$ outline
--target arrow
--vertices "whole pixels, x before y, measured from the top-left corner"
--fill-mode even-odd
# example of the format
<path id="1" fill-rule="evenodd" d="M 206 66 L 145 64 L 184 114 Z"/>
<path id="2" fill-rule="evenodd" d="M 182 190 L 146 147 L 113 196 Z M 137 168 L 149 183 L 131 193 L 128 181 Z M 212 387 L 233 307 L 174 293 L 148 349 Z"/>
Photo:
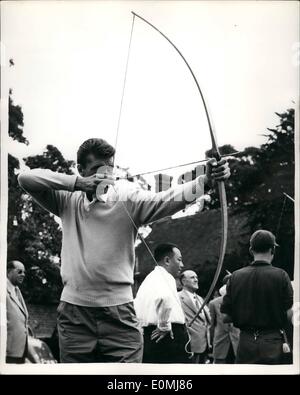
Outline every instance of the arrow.
<path id="1" fill-rule="evenodd" d="M 290 196 L 284 192 L 283 191 L 283 195 L 287 197 L 289 199 L 294 203 L 295 203 L 295 200 Z"/>
<path id="2" fill-rule="evenodd" d="M 207 159 L 203 159 L 203 160 L 191 162 L 183 164 L 165 168 L 155 170 L 142 173 L 140 173 L 130 176 L 117 178 L 118 180 L 121 179 L 129 179 L 142 176 L 145 175 L 156 173 L 168 170 L 186 166 L 195 164 L 207 162 L 209 160 Z M 229 153 L 231 154 L 222 155 L 221 158 L 226 158 L 237 155 L 238 154 L 242 152 L 238 151 L 237 152 Z"/>

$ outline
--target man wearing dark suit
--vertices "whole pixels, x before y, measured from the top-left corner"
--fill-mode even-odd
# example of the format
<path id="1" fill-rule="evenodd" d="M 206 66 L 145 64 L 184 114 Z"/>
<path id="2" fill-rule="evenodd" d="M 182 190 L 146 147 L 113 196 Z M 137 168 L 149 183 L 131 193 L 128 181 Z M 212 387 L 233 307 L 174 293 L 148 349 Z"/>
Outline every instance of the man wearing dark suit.
<path id="1" fill-rule="evenodd" d="M 7 336 L 6 359 L 6 363 L 24 363 L 27 354 L 28 340 L 28 313 L 24 299 L 19 288 L 25 277 L 25 269 L 23 264 L 19 261 L 14 260 L 7 263 L 7 295 L 6 299 L 7 321 Z"/>
<path id="2" fill-rule="evenodd" d="M 209 334 L 210 316 L 208 308 L 206 306 L 190 327 L 189 324 L 201 306 L 203 302 L 202 298 L 195 292 L 198 290 L 198 278 L 196 273 L 191 270 L 186 270 L 181 275 L 180 280 L 183 287 L 182 291 L 179 292 L 179 295 L 182 307 L 185 314 L 186 322 L 190 338 L 190 347 L 193 354 L 192 363 L 205 363 L 210 345 Z"/>

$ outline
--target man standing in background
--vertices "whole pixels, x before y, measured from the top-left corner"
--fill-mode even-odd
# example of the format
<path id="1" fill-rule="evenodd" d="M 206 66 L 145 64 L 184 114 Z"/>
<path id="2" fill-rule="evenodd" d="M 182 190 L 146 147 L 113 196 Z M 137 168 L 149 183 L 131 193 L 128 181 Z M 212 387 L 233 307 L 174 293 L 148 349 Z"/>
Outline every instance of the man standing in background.
<path id="1" fill-rule="evenodd" d="M 205 305 L 205 307 L 190 327 L 189 323 L 198 312 L 204 300 L 195 292 L 198 290 L 198 276 L 193 270 L 186 270 L 181 275 L 180 280 L 183 287 L 182 291 L 179 292 L 180 301 L 184 312 L 191 343 L 190 344 L 191 351 L 193 355 L 191 362 L 199 364 L 207 363 L 206 362 L 210 346 L 211 348 L 209 334 L 210 317 L 209 310 Z"/>
<path id="2" fill-rule="evenodd" d="M 211 338 L 213 342 L 213 355 L 215 364 L 219 364 L 234 363 L 237 352 L 237 350 L 239 339 L 239 329 L 234 327 L 232 323 L 223 323 L 224 315 L 220 312 L 220 307 L 223 301 L 224 296 L 226 293 L 226 284 L 230 277 L 230 275 L 226 275 L 223 280 L 223 286 L 219 290 L 220 296 L 210 301 L 209 306 L 211 318 Z"/>
<path id="3" fill-rule="evenodd" d="M 22 284 L 25 277 L 25 269 L 23 264 L 19 261 L 13 260 L 15 261 L 9 261 L 7 265 L 7 295 L 6 299 L 7 321 L 7 336 L 6 359 L 6 363 L 17 363 L 19 364 L 24 363 L 27 355 L 28 341 L 28 313 L 27 308 L 19 287 Z"/>
<path id="4" fill-rule="evenodd" d="M 158 265 L 148 275 L 142 283 L 137 293 L 134 305 L 139 322 L 143 329 L 144 337 L 144 346 L 143 363 L 188 363 L 189 361 L 186 349 L 189 339 L 185 323 L 185 319 L 177 291 L 175 278 L 178 278 L 184 265 L 183 265 L 181 253 L 176 245 L 170 243 L 166 243 L 158 246 L 155 250 L 154 257 Z"/>
<path id="5" fill-rule="evenodd" d="M 233 322 L 233 325 L 241 330 L 236 362 L 242 364 L 282 364 L 284 349 L 283 345 L 285 341 L 281 333 L 287 322 L 287 311 L 293 306 L 293 291 L 288 274 L 283 270 L 271 265 L 277 245 L 274 234 L 266 230 L 258 230 L 250 237 L 250 252 L 254 258 L 251 264 L 234 272 L 227 283 L 227 290 L 221 306 L 221 312 L 227 315 L 226 322 Z"/>

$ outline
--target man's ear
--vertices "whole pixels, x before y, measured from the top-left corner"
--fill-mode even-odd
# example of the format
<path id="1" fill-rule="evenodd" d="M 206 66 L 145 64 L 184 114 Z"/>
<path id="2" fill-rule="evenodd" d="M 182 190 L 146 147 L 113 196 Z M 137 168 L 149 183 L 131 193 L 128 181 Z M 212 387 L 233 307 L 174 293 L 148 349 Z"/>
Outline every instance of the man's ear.
<path id="1" fill-rule="evenodd" d="M 82 165 L 78 164 L 77 167 L 77 169 L 80 175 L 83 176 L 84 176 L 84 171 Z"/>
<path id="2" fill-rule="evenodd" d="M 250 255 L 253 256 L 253 251 L 251 247 L 250 246 L 249 251 Z"/>
<path id="3" fill-rule="evenodd" d="M 171 259 L 167 256 L 165 256 L 164 261 L 165 265 L 168 266 L 169 266 L 170 260 Z"/>

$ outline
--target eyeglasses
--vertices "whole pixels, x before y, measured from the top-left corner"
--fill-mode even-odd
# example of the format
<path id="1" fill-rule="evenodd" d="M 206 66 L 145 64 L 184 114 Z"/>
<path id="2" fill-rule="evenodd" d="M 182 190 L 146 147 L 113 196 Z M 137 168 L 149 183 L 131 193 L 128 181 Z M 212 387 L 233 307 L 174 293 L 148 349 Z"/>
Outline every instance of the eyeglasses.
<path id="1" fill-rule="evenodd" d="M 27 272 L 24 270 L 16 270 L 17 272 L 17 274 L 24 274 Z"/>

